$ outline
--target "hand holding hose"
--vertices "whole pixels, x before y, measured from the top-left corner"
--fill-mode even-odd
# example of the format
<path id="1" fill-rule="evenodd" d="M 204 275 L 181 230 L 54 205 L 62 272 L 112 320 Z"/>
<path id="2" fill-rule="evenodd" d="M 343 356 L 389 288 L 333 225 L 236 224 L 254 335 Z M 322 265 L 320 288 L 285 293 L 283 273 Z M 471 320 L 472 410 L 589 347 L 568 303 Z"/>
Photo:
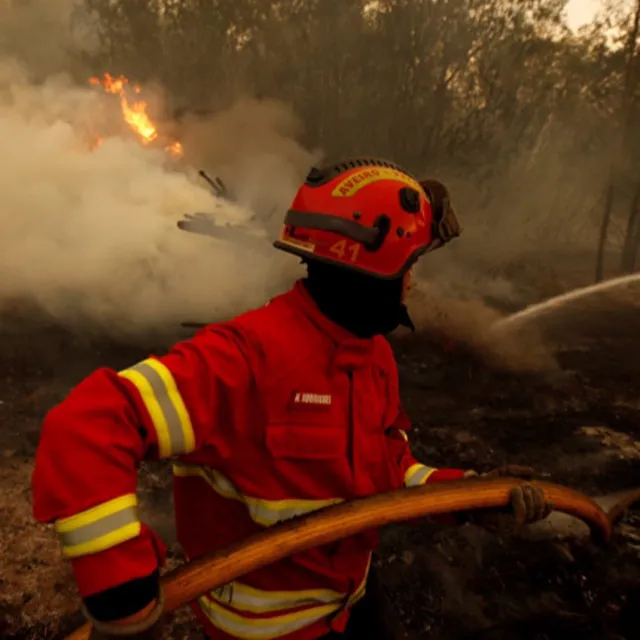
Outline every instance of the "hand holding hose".
<path id="1" fill-rule="evenodd" d="M 363 532 L 391 524 L 442 513 L 469 511 L 480 505 L 498 507 L 510 504 L 511 490 L 521 484 L 512 478 L 497 478 L 491 479 L 478 478 L 470 492 L 469 483 L 464 480 L 429 484 L 372 496 L 333 506 L 309 515 L 278 524 L 245 540 L 191 562 L 162 577 L 165 611 L 171 612 L 208 592 L 255 570 L 284 558 Z M 583 519 L 601 542 L 609 541 L 613 524 L 626 508 L 640 499 L 640 489 L 628 492 L 607 514 L 590 498 L 568 488 L 541 481 L 540 485 L 558 510 Z M 88 624 L 69 635 L 66 640 L 88 640 L 91 630 Z"/>
<path id="2" fill-rule="evenodd" d="M 553 509 L 552 503 L 546 500 L 544 492 L 539 486 L 530 482 L 524 482 L 510 490 L 510 503 L 507 508 L 510 524 L 515 524 L 517 532 L 524 526 L 545 519 Z M 488 478 L 505 477 L 516 477 L 530 480 L 535 474 L 534 468 L 518 465 L 507 465 L 482 474 L 472 471 L 465 472 L 465 478 L 478 477 Z M 476 511 L 468 519 L 478 525 L 491 530 L 500 529 L 504 519 L 504 511 L 490 509 Z"/>

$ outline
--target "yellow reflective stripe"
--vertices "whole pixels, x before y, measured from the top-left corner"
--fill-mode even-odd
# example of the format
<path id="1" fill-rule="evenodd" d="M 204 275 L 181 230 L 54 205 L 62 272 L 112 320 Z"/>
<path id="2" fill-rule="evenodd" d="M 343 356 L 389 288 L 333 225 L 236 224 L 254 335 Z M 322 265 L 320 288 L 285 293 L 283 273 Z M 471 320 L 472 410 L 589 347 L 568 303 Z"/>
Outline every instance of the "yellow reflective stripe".
<path id="1" fill-rule="evenodd" d="M 234 581 L 219 588 L 209 594 L 211 598 L 222 604 L 232 607 L 236 610 L 259 614 L 274 612 L 298 607 L 327 604 L 341 604 L 347 595 L 342 593 L 328 589 L 288 590 L 262 590 Z"/>
<path id="2" fill-rule="evenodd" d="M 248 618 L 238 614 L 202 596 L 198 601 L 203 612 L 215 627 L 230 635 L 247 640 L 269 640 L 290 634 L 308 626 L 326 617 L 339 610 L 340 606 L 335 604 L 324 605 L 278 616 L 255 618 Z"/>
<path id="3" fill-rule="evenodd" d="M 241 494 L 231 482 L 221 474 L 215 470 L 198 465 L 179 463 L 173 465 L 174 475 L 178 477 L 199 477 L 205 480 L 214 491 L 223 497 L 243 502 L 247 508 L 250 516 L 254 522 L 267 527 L 283 521 L 321 509 L 331 505 L 343 502 L 342 498 L 324 499 L 293 499 L 271 500 L 257 498 Z"/>
<path id="4" fill-rule="evenodd" d="M 67 557 L 77 557 L 99 552 L 110 548 L 139 535 L 141 530 L 141 524 L 138 517 L 137 506 L 137 497 L 133 494 L 128 494 L 91 508 L 73 516 L 59 520 L 55 524 L 55 529 L 62 545 L 63 554 Z"/>
<path id="5" fill-rule="evenodd" d="M 372 557 L 370 553 L 363 579 L 355 591 L 347 599 L 347 594 L 329 589 L 271 590 L 258 589 L 236 581 L 226 584 L 208 594 L 210 598 L 239 612 L 249 612 L 255 614 L 263 614 L 301 607 L 316 607 L 322 605 L 335 604 L 337 608 L 350 607 L 364 596 Z"/>
<path id="6" fill-rule="evenodd" d="M 433 468 L 418 463 L 413 465 L 406 471 L 405 476 L 404 483 L 406 487 L 412 487 L 424 484 L 428 479 L 437 469 Z"/>
<path id="7" fill-rule="evenodd" d="M 360 584 L 356 590 L 349 598 L 347 602 L 346 608 L 350 608 L 364 596 L 366 592 L 366 586 L 369 573 L 371 565 L 372 558 L 372 554 L 369 554 L 369 556 L 363 579 Z"/>
<path id="8" fill-rule="evenodd" d="M 366 579 L 352 595 L 349 599 L 347 604 L 347 608 L 350 608 L 363 598 L 366 592 Z"/>
<path id="9" fill-rule="evenodd" d="M 229 590 L 217 590 L 209 596 L 227 606 L 225 607 L 204 597 L 199 600 L 200 606 L 213 625 L 228 634 L 247 640 L 268 640 L 286 635 L 310 625 L 345 608 L 344 601 L 345 595 L 328 589 L 288 591 L 263 591 L 236 582 L 226 585 Z M 316 602 L 329 597 L 335 598 L 335 601 L 310 607 L 306 609 L 276 616 L 257 618 L 248 618 L 234 611 L 246 611 L 256 614 L 272 612 L 279 609 L 299 607 L 310 603 L 311 599 L 315 598 Z M 364 577 L 360 585 L 347 601 L 346 608 L 351 607 L 365 595 L 367 578 L 371 561 L 370 555 Z"/>
<path id="10" fill-rule="evenodd" d="M 118 373 L 120 376 L 132 382 L 137 389 L 150 416 L 157 435 L 160 458 L 164 458 L 191 453 L 195 448 L 195 437 L 190 417 L 172 374 L 166 366 L 156 359 L 150 358 Z"/>
<path id="11" fill-rule="evenodd" d="M 390 435 L 395 433 L 399 434 L 402 439 L 406 442 L 410 441 L 409 440 L 408 434 L 402 429 L 398 427 L 390 427 L 387 431 Z"/>

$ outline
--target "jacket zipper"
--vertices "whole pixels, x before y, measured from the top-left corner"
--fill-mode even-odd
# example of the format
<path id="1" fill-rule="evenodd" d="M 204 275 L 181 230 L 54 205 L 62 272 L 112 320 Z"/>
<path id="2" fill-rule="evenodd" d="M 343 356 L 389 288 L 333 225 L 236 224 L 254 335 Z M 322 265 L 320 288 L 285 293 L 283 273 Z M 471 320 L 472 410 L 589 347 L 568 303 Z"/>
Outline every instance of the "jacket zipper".
<path id="1" fill-rule="evenodd" d="M 349 382 L 348 416 L 348 444 L 347 455 L 352 474 L 352 480 L 355 480 L 354 445 L 354 439 L 355 435 L 354 430 L 354 410 L 353 393 L 354 389 L 353 376 L 353 371 L 348 371 L 347 374 Z"/>
<path id="2" fill-rule="evenodd" d="M 348 417 L 348 448 L 347 452 L 349 465 L 351 470 L 352 478 L 352 484 L 354 491 L 356 488 L 355 457 L 355 432 L 354 409 L 354 386 L 353 371 L 348 371 L 347 374 L 349 382 Z M 348 591 L 338 615 L 343 614 L 347 607 L 350 599 L 353 595 L 356 588 L 356 584 L 354 580 L 349 580 L 349 586 Z"/>

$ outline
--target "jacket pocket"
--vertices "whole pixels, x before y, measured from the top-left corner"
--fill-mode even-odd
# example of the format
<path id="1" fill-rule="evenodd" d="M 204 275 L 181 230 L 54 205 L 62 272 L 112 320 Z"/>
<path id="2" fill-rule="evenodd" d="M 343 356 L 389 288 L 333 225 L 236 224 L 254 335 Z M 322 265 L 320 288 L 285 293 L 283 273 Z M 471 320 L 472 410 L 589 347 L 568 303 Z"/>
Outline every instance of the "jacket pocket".
<path id="1" fill-rule="evenodd" d="M 266 428 L 266 445 L 273 458 L 297 460 L 334 460 L 347 457 L 347 431 L 328 424 L 323 425 L 315 423 L 311 424 L 269 423 Z"/>

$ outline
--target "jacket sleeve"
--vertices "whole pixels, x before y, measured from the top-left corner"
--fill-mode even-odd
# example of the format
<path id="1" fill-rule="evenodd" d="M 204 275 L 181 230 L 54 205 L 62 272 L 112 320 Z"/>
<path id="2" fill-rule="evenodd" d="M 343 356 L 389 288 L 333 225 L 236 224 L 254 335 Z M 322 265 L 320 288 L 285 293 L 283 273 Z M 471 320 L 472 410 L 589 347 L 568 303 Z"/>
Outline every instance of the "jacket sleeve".
<path id="1" fill-rule="evenodd" d="M 417 486 L 427 483 L 460 479 L 464 476 L 464 471 L 459 469 L 443 468 L 436 468 L 420 462 L 413 456 L 409 442 L 408 432 L 411 428 L 411 423 L 402 406 L 399 390 L 399 379 L 396 361 L 389 343 L 385 340 L 380 342 L 381 346 L 380 355 L 382 367 L 387 371 L 388 381 L 388 409 L 390 418 L 386 424 L 387 447 L 389 454 L 399 470 L 399 477 L 405 487 Z"/>
<path id="2" fill-rule="evenodd" d="M 464 470 L 452 468 L 438 468 L 429 466 L 418 461 L 414 456 L 410 448 L 408 432 L 412 424 L 398 401 L 398 409 L 396 418 L 391 426 L 387 430 L 387 445 L 390 452 L 397 464 L 405 487 L 412 487 L 427 483 L 461 479 L 464 475 Z"/>
<path id="3" fill-rule="evenodd" d="M 400 476 L 403 480 L 403 487 L 413 487 L 428 483 L 448 481 L 461 479 L 464 475 L 464 470 L 452 468 L 437 468 L 428 466 L 417 461 L 412 454 L 407 433 L 411 425 L 410 421 L 398 402 L 398 413 L 394 425 L 387 430 L 387 436 L 388 448 L 399 466 Z M 433 522 L 453 526 L 465 522 L 458 514 L 444 513 L 428 517 Z M 415 525 L 421 520 L 415 520 L 408 523 Z"/>
<path id="4" fill-rule="evenodd" d="M 420 462 L 414 457 L 410 446 L 408 432 L 411 428 L 411 422 L 403 408 L 399 393 L 399 380 L 396 362 L 389 346 L 388 354 L 387 369 L 389 373 L 389 413 L 392 417 L 386 430 L 386 439 L 387 449 L 392 461 L 397 465 L 398 475 L 398 484 L 407 487 L 413 487 L 428 483 L 456 480 L 460 479 L 464 476 L 465 470 L 450 468 L 436 468 Z M 447 525 L 455 525 L 461 522 L 460 517 L 455 514 L 444 513 L 428 518 L 432 521 Z M 416 525 L 421 521 L 415 520 L 408 523 Z"/>
<path id="5" fill-rule="evenodd" d="M 86 600 L 109 602 L 108 591 L 121 586 L 119 593 L 134 593 L 153 576 L 164 561 L 164 547 L 155 534 L 140 522 L 137 511 L 137 471 L 143 459 L 166 459 L 188 454 L 200 448 L 235 403 L 245 403 L 252 384 L 251 368 L 245 357 L 244 340 L 228 326 L 213 326 L 201 331 L 193 339 L 178 344 L 164 357 L 151 357 L 122 371 L 100 369 L 81 382 L 62 403 L 52 409 L 45 419 L 32 480 L 35 519 L 54 524 L 64 553 L 71 561 L 80 594 Z M 131 598 L 130 613 L 119 611 L 123 618 L 146 604 Z"/>

